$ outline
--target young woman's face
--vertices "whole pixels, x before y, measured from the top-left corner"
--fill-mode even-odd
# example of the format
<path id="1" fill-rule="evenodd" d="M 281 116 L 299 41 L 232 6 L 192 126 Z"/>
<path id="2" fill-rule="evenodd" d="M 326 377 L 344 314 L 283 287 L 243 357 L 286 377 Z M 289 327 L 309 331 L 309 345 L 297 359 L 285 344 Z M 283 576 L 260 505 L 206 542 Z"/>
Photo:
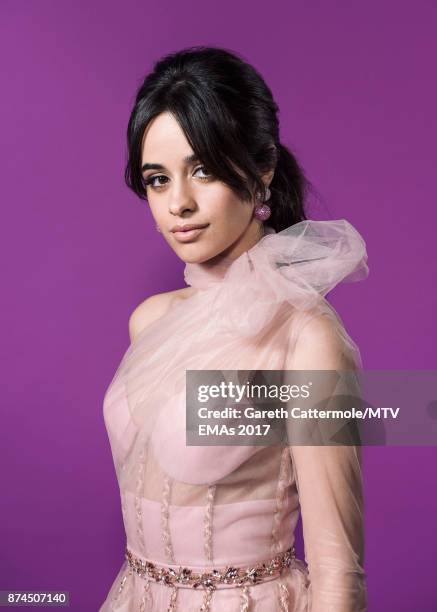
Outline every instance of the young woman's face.
<path id="1" fill-rule="evenodd" d="M 263 235 L 262 222 L 253 217 L 254 201 L 244 202 L 224 183 L 209 174 L 207 168 L 203 166 L 201 160 L 191 159 L 193 152 L 183 132 L 175 118 L 168 111 L 154 118 L 147 127 L 143 139 L 142 164 L 154 165 L 143 170 L 143 176 L 147 183 L 147 197 L 152 214 L 156 223 L 169 245 L 184 262 L 201 263 L 221 254 L 227 256 L 236 257 L 256 243 Z M 192 225 L 201 225 L 200 229 L 184 232 L 175 232 L 175 226 Z"/>

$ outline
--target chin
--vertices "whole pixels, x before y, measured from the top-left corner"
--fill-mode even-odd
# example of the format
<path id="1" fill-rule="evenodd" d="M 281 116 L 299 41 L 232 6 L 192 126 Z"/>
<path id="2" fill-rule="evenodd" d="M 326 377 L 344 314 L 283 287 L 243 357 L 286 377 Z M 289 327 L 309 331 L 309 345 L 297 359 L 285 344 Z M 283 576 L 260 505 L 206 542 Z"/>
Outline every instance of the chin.
<path id="1" fill-rule="evenodd" d="M 223 249 L 221 247 L 219 250 L 215 249 L 210 249 L 202 248 L 198 245 L 193 243 L 185 245 L 185 247 L 177 249 L 177 253 L 180 258 L 186 263 L 204 263 L 210 260 L 219 259 L 221 254 L 223 253 Z"/>
<path id="2" fill-rule="evenodd" d="M 179 255 L 182 260 L 186 263 L 204 263 L 212 259 L 212 256 L 204 255 L 188 255 L 184 253 Z"/>

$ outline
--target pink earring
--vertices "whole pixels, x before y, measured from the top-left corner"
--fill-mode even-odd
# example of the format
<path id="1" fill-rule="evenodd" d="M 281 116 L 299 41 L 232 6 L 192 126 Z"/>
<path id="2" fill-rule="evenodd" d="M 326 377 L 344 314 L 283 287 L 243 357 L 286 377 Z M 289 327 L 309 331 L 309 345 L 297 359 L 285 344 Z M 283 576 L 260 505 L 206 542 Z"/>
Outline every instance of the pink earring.
<path id="1" fill-rule="evenodd" d="M 254 212 L 254 217 L 263 222 L 267 220 L 271 215 L 271 207 L 264 203 L 270 199 L 271 193 L 269 188 L 267 186 L 266 191 L 266 196 L 264 202 L 261 201 L 261 195 L 259 191 L 257 191 L 257 198 L 259 203 L 255 205 Z"/>
<path id="2" fill-rule="evenodd" d="M 158 225 L 154 226 L 156 227 L 156 231 L 161 232 L 161 231 Z"/>

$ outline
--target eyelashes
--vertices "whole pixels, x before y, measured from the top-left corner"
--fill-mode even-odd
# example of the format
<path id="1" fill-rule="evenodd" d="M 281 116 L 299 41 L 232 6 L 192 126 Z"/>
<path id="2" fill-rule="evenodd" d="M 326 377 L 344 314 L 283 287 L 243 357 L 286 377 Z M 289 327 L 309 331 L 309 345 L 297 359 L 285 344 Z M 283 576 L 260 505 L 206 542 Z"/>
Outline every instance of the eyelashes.
<path id="1" fill-rule="evenodd" d="M 167 177 L 164 175 L 155 175 L 155 176 L 144 179 L 143 182 L 146 188 L 150 186 L 155 189 L 160 187 L 164 185 L 161 183 L 158 185 L 154 184 L 154 181 L 158 179 L 162 178 L 166 179 Z"/>
<path id="2" fill-rule="evenodd" d="M 147 178 L 143 179 L 143 183 L 146 188 L 149 186 L 155 190 L 159 190 L 167 184 L 168 178 L 166 175 L 161 174 L 157 175 L 154 175 Z M 204 181 L 208 181 L 212 179 L 212 174 L 210 174 L 205 166 L 199 166 L 195 171 L 195 173 L 202 169 L 203 174 L 207 174 L 207 176 L 198 176 L 198 178 Z M 157 184 L 154 182 L 159 179 L 163 179 L 166 181 L 163 183 L 161 182 Z"/>

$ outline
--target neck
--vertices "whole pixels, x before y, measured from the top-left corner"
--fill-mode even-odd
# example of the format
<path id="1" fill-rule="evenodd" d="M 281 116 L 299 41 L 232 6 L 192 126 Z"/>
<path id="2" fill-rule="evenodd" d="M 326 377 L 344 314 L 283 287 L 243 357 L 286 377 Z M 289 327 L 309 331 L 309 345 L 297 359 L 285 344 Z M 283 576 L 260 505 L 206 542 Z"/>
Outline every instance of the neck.
<path id="1" fill-rule="evenodd" d="M 236 259 L 242 255 L 245 252 L 250 249 L 262 239 L 266 232 L 267 226 L 254 219 L 252 219 L 245 232 L 243 232 L 237 240 L 216 257 L 222 258 L 221 257 L 228 259 Z"/>
<path id="2" fill-rule="evenodd" d="M 249 226 L 248 230 L 226 249 L 217 255 L 207 260 L 201 264 L 207 268 L 212 268 L 218 265 L 219 267 L 221 262 L 226 263 L 231 262 L 241 256 L 245 252 L 249 250 L 263 238 L 267 233 L 271 233 L 273 229 L 263 224 L 257 223 Z"/>
<path id="3" fill-rule="evenodd" d="M 201 263 L 190 263 L 186 264 L 184 275 L 186 283 L 197 288 L 204 288 L 222 280 L 229 266 L 244 253 L 251 249 L 254 246 L 266 235 L 272 233 L 276 233 L 274 229 L 263 224 L 258 231 L 257 238 L 248 242 L 246 234 L 244 241 L 240 240 L 224 251 L 217 255 Z"/>

